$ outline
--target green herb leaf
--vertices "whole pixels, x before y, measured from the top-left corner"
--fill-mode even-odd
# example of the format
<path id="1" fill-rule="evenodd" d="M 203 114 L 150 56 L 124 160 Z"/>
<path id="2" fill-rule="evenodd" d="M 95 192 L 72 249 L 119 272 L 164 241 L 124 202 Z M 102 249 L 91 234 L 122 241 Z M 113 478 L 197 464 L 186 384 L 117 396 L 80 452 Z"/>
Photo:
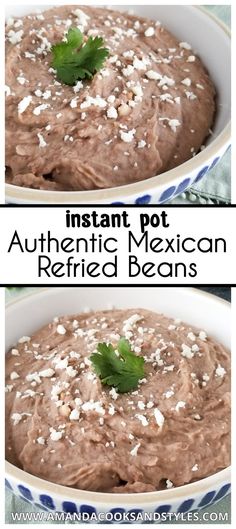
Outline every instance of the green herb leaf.
<path id="1" fill-rule="evenodd" d="M 67 34 L 65 42 L 61 42 L 52 46 L 52 67 L 56 70 L 58 79 L 64 83 L 70 85 L 74 85 L 79 80 L 87 78 L 91 79 L 96 72 L 100 70 L 109 54 L 108 49 L 104 47 L 104 40 L 100 37 L 89 37 L 86 43 L 84 41 L 84 36 L 78 28 L 70 28 Z"/>
<path id="2" fill-rule="evenodd" d="M 128 392 L 137 388 L 139 380 L 144 378 L 144 358 L 140 356 L 136 356 L 131 350 L 131 347 L 129 343 L 125 338 L 121 338 L 118 343 L 117 348 L 119 355 L 116 354 L 115 349 L 112 344 L 100 343 L 97 346 L 97 352 L 92 354 L 90 358 L 96 373 L 104 384 L 115 387 L 120 393 Z"/>

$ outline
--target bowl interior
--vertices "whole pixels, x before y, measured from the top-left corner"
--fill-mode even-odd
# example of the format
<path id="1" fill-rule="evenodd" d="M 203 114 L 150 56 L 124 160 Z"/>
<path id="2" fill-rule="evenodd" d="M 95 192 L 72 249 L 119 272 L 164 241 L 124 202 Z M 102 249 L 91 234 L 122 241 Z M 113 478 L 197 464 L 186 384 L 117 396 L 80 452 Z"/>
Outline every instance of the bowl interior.
<path id="1" fill-rule="evenodd" d="M 188 323 L 207 331 L 230 349 L 230 304 L 216 297 L 191 288 L 178 288 L 155 287 L 151 288 L 133 287 L 129 288 L 125 287 L 99 287 L 95 288 L 77 287 L 72 288 L 52 288 L 40 290 L 9 304 L 6 311 L 6 351 L 22 336 L 31 334 L 56 316 L 84 312 L 82 311 L 118 308 L 144 308 L 164 313 L 175 318 L 179 318 Z"/>

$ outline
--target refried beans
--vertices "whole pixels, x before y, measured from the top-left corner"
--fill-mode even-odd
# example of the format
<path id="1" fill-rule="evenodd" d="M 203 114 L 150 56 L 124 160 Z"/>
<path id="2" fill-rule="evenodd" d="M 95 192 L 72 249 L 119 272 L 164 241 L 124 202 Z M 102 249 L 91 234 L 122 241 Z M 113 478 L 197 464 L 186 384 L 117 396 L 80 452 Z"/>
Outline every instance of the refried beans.
<path id="1" fill-rule="evenodd" d="M 31 336 L 22 336 L 6 356 L 6 453 L 8 461 L 32 474 L 49 481 L 71 487 L 93 491 L 131 493 L 145 492 L 180 486 L 213 474 L 229 465 L 230 459 L 230 360 L 228 351 L 205 332 L 180 321 L 142 309 L 110 310 L 57 318 Z M 145 358 L 145 377 L 139 381 L 137 389 L 128 393 L 118 393 L 114 387 L 103 385 L 95 373 L 89 357 L 95 351 L 99 342 L 111 343 L 115 348 L 121 337 L 127 337 L 134 353 Z"/>
<path id="2" fill-rule="evenodd" d="M 215 108 L 215 89 L 206 69 L 188 42 L 181 42 L 158 22 L 107 9 L 91 7 L 63 6 L 19 18 L 8 18 L 6 32 L 6 181 L 14 185 L 37 189 L 64 191 L 87 190 L 117 187 L 150 178 L 178 166 L 198 153 L 210 132 L 214 120 Z M 58 81 L 55 70 L 51 67 L 52 58 L 51 45 L 62 41 L 70 27 L 78 27 L 86 37 L 102 36 L 110 53 L 103 67 L 90 81 L 78 81 L 75 86 L 68 86 Z"/>

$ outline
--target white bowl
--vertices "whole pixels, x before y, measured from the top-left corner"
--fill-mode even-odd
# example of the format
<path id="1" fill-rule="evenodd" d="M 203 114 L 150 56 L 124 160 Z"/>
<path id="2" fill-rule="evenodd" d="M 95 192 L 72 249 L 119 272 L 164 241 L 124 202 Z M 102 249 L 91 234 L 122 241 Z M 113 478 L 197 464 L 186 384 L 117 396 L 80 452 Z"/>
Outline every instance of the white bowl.
<path id="1" fill-rule="evenodd" d="M 86 307 L 93 310 L 106 309 L 112 305 L 118 308 L 144 308 L 164 313 L 175 318 L 179 318 L 191 324 L 204 329 L 230 349 L 230 304 L 216 297 L 191 288 L 163 288 L 157 287 L 152 289 L 139 287 L 129 288 L 114 288 L 110 287 L 93 289 L 81 287 L 73 288 L 62 288 L 40 289 L 37 293 L 33 293 L 9 303 L 6 310 L 6 351 L 23 335 L 29 335 L 58 315 L 78 313 L 84 311 Z M 148 493 L 124 494 L 99 493 L 79 490 L 51 483 L 31 475 L 6 462 L 6 484 L 16 495 L 41 508 L 63 512 L 96 514 L 108 512 L 115 522 L 115 513 L 148 513 L 157 517 L 163 513 L 175 512 L 185 512 L 205 507 L 216 502 L 230 492 L 230 469 L 227 468 L 211 476 L 193 483 L 172 489 Z"/>
<path id="2" fill-rule="evenodd" d="M 114 9 L 125 10 L 131 9 L 138 15 L 161 21 L 169 30 L 181 40 L 190 42 L 207 68 L 217 90 L 217 114 L 213 129 L 213 135 L 207 140 L 205 149 L 194 157 L 178 167 L 152 178 L 132 184 L 114 188 L 100 190 L 69 192 L 35 190 L 6 184 L 6 201 L 10 203 L 19 203 L 24 204 L 28 203 L 85 204 L 155 204 L 162 203 L 181 193 L 194 183 L 200 181 L 219 161 L 230 145 L 230 118 L 231 114 L 230 91 L 231 83 L 230 78 L 231 74 L 230 67 L 230 31 L 222 22 L 202 8 L 194 6 L 168 6 L 160 5 L 156 6 L 148 5 L 128 6 L 113 6 Z M 6 16 L 22 16 L 39 8 L 43 10 L 52 6 L 8 6 L 6 10 Z"/>

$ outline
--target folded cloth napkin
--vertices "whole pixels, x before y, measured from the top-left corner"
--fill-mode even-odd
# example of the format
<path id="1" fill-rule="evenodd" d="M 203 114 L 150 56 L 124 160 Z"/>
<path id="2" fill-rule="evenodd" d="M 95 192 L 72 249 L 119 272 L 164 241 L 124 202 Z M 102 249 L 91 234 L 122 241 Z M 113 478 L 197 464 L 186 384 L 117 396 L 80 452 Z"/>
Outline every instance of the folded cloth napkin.
<path id="1" fill-rule="evenodd" d="M 230 149 L 222 158 L 218 165 L 214 168 L 198 183 L 194 185 L 187 191 L 168 203 L 172 204 L 177 204 L 181 205 L 190 204 L 229 204 L 231 200 L 231 168 Z M 231 23 L 231 10 L 229 5 L 205 5 L 204 8 L 219 18 L 230 27 Z"/>

